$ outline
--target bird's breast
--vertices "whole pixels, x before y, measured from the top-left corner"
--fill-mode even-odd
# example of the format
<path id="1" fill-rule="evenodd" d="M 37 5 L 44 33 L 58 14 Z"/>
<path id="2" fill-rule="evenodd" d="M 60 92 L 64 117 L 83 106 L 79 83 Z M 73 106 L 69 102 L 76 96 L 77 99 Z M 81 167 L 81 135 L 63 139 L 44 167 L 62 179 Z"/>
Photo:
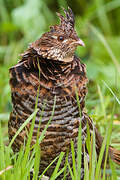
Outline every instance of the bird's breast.
<path id="1" fill-rule="evenodd" d="M 86 93 L 86 89 L 85 87 L 86 81 L 83 81 L 84 76 L 80 77 L 78 71 L 72 73 L 68 73 L 68 71 L 66 68 L 65 72 L 67 71 L 67 79 L 63 72 L 63 76 L 62 73 L 60 80 L 58 76 L 50 76 L 49 73 L 53 74 L 52 73 L 52 69 L 48 71 L 48 74 L 43 73 L 49 70 L 43 66 L 39 75 L 39 71 L 32 70 L 27 67 L 22 63 L 10 69 L 10 76 L 11 76 L 10 80 L 12 100 L 13 106 L 13 110 L 10 117 L 9 124 L 9 135 L 11 139 L 17 131 L 26 120 L 34 111 L 37 104 L 38 111 L 36 115 L 34 129 L 33 133 L 32 144 L 36 143 L 37 132 L 40 123 L 39 137 L 47 125 L 48 126 L 46 131 L 45 136 L 41 143 L 41 151 L 43 156 L 49 157 L 53 156 L 54 157 L 62 151 L 66 151 L 66 150 L 70 145 L 71 138 L 72 140 L 77 141 L 78 130 L 80 121 L 81 120 L 78 105 L 76 98 L 76 93 L 75 89 L 77 86 L 79 93 L 80 107 L 84 106 L 84 98 Z M 29 133 L 31 122 L 26 125 L 26 127 L 17 137 L 13 145 L 15 150 L 19 149 L 20 147 L 28 137 L 27 138 L 26 128 Z M 38 101 L 36 100 L 38 96 Z"/>

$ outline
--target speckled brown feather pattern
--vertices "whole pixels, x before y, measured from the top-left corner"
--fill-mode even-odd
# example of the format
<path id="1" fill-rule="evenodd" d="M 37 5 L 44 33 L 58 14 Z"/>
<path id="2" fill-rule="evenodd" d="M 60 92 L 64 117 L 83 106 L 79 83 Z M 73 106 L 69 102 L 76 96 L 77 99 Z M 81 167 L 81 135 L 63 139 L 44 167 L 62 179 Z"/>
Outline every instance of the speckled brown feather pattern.
<path id="1" fill-rule="evenodd" d="M 38 40 L 31 44 L 26 52 L 21 55 L 21 59 L 18 64 L 10 68 L 10 79 L 11 93 L 13 108 L 8 125 L 9 137 L 10 141 L 16 132 L 26 120 L 33 112 L 35 108 L 37 94 L 39 89 L 38 103 L 37 107 L 39 110 L 36 116 L 32 140 L 33 145 L 36 141 L 36 136 L 43 105 L 46 100 L 46 103 L 42 117 L 39 136 L 43 130 L 48 122 L 51 116 L 52 111 L 54 102 L 54 98 L 56 95 L 56 100 L 55 111 L 51 122 L 48 127 L 44 138 L 40 145 L 41 151 L 40 174 L 48 166 L 55 157 L 59 155 L 61 151 L 66 152 L 70 147 L 70 143 L 72 139 L 74 141 L 75 149 L 75 154 L 77 154 L 77 142 L 78 130 L 80 122 L 82 126 L 82 143 L 83 149 L 86 149 L 85 144 L 87 126 L 87 122 L 90 128 L 91 133 L 94 127 L 96 138 L 96 150 L 98 157 L 103 139 L 94 126 L 93 121 L 89 117 L 84 111 L 85 107 L 85 98 L 87 91 L 86 85 L 88 81 L 86 74 L 86 66 L 81 62 L 79 58 L 74 55 L 74 51 L 78 45 L 83 45 L 77 36 L 76 32 L 74 30 L 74 21 L 72 12 L 69 9 L 69 13 L 65 11 L 66 12 L 67 20 L 59 14 L 61 21 L 61 26 L 52 26 L 50 32 L 46 33 Z M 17 137 L 14 142 L 12 146 L 14 152 L 17 152 L 27 139 L 27 134 L 25 128 Z M 56 164 L 54 163 L 47 171 L 46 175 L 51 176 Z M 76 92 L 77 90 L 80 102 L 80 107 L 81 113 L 79 110 L 76 98 Z M 72 162 L 71 153 L 69 149 L 68 159 L 71 166 L 72 166 Z M 115 155 L 111 147 L 109 151 L 112 159 L 114 160 Z M 82 169 L 81 178 L 83 178 L 84 171 L 83 160 L 82 162 Z M 26 127 L 29 132 L 31 122 Z M 116 152 L 118 160 L 119 158 L 119 154 L 120 153 Z M 60 43 L 59 39 L 62 35 L 62 40 Z M 71 51 L 71 53 L 66 52 L 66 49 Z M 64 165 L 64 159 L 61 166 L 62 168 Z M 66 179 L 71 179 L 69 174 Z M 82 154 L 82 159 L 84 159 L 83 152 Z M 58 179 L 62 179 L 61 175 Z M 60 52 L 59 56 L 56 55 Z M 88 156 L 88 162 L 89 160 L 89 154 Z"/>
<path id="2" fill-rule="evenodd" d="M 22 61 L 15 66 L 10 69 L 10 82 L 12 93 L 13 111 L 10 118 L 9 125 L 9 135 L 10 139 L 12 138 L 18 129 L 22 124 L 32 113 L 34 111 L 37 93 L 37 89 L 40 84 L 40 91 L 39 95 L 38 106 L 39 110 L 36 117 L 32 143 L 35 143 L 37 130 L 39 122 L 39 119 L 45 99 L 47 100 L 42 119 L 40 130 L 40 133 L 44 129 L 51 115 L 54 102 L 54 97 L 56 94 L 56 103 L 55 112 L 52 120 L 47 130 L 45 138 L 41 144 L 41 149 L 43 158 L 43 162 L 41 159 L 41 164 L 45 164 L 41 168 L 41 173 L 45 168 L 46 163 L 46 167 L 61 151 L 66 151 L 70 144 L 70 140 L 73 139 L 77 144 L 77 138 L 79 123 L 81 120 L 79 117 L 79 112 L 77 104 L 75 91 L 75 87 L 77 87 L 80 99 L 81 109 L 85 108 L 84 107 L 84 100 L 86 93 L 86 84 L 87 82 L 85 65 L 80 63 L 80 60 L 76 57 L 74 57 L 74 62 L 66 64 L 60 62 L 58 63 L 50 61 L 43 59 L 36 54 L 28 60 L 27 58 L 30 58 L 30 54 L 27 56 L 23 57 Z M 26 133 L 25 131 L 22 131 L 14 141 L 13 146 L 14 151 L 19 151 L 21 145 L 23 144 Z M 37 64 L 39 58 L 40 72 L 40 80 L 39 77 L 39 69 L 37 69 L 38 64 Z M 33 64 L 33 58 L 36 58 L 36 64 Z M 83 129 L 86 129 L 85 124 Z M 56 72 L 56 76 L 54 75 Z"/>

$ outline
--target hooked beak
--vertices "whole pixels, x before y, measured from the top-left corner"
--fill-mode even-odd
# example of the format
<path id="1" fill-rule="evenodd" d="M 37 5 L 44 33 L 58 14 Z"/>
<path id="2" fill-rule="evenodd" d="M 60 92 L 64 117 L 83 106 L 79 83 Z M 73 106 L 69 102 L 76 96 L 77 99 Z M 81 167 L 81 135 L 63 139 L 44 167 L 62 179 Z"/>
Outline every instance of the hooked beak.
<path id="1" fill-rule="evenodd" d="M 85 47 L 85 43 L 80 39 L 78 39 L 75 43 L 76 45 Z"/>

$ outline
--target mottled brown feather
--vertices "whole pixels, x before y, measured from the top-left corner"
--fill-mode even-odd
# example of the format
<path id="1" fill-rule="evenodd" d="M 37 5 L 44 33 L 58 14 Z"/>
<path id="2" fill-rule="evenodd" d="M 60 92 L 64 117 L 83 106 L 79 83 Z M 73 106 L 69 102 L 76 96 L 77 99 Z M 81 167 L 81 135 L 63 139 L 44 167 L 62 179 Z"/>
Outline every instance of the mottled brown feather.
<path id="1" fill-rule="evenodd" d="M 79 58 L 74 55 L 74 51 L 78 45 L 83 45 L 77 35 L 74 29 L 74 19 L 72 11 L 69 8 L 68 12 L 65 10 L 66 17 L 59 15 L 61 21 L 61 25 L 52 26 L 51 31 L 42 35 L 42 37 L 30 45 L 28 49 L 21 55 L 21 59 L 18 64 L 10 68 L 10 82 L 13 110 L 10 116 L 8 127 L 9 139 L 11 140 L 21 126 L 33 112 L 35 108 L 37 94 L 38 92 L 38 88 L 40 88 L 38 99 L 38 104 L 37 106 L 39 110 L 36 116 L 32 140 L 31 145 L 36 142 L 37 131 L 44 101 L 46 101 L 46 106 L 45 106 L 42 118 L 39 135 L 40 135 L 51 117 L 54 102 L 54 98 L 56 95 L 56 100 L 55 111 L 51 122 L 48 127 L 44 138 L 40 145 L 41 149 L 40 174 L 48 166 L 55 157 L 59 155 L 61 151 L 66 152 L 70 147 L 71 140 L 73 140 L 75 147 L 75 157 L 77 153 L 77 142 L 78 130 L 80 122 L 82 126 L 82 150 L 83 148 L 82 156 L 81 179 L 83 178 L 84 172 L 84 150 L 85 148 L 89 163 L 89 155 L 85 143 L 87 135 L 87 123 L 89 126 L 91 134 L 95 130 L 96 145 L 97 159 L 99 156 L 100 150 L 102 145 L 103 139 L 95 127 L 91 118 L 84 112 L 85 108 L 85 99 L 87 91 L 86 85 L 88 81 L 86 74 L 86 66 L 81 62 Z M 31 122 L 19 134 L 16 138 L 12 146 L 14 152 L 17 152 L 27 139 L 27 134 L 26 129 L 29 133 Z M 110 147 L 109 150 L 109 155 L 115 162 L 120 163 L 120 152 Z M 56 164 L 55 162 L 47 171 L 45 175 L 51 176 Z M 68 158 L 71 167 L 72 165 L 72 156 L 69 149 Z M 76 90 L 78 93 L 80 104 L 80 113 L 76 98 Z M 60 166 L 64 167 L 65 158 Z M 59 36 L 62 36 L 63 39 L 60 43 Z M 72 179 L 68 173 L 67 179 Z M 58 180 L 62 178 L 63 174 L 58 178 Z M 103 165 L 104 163 L 104 156 L 103 158 Z"/>

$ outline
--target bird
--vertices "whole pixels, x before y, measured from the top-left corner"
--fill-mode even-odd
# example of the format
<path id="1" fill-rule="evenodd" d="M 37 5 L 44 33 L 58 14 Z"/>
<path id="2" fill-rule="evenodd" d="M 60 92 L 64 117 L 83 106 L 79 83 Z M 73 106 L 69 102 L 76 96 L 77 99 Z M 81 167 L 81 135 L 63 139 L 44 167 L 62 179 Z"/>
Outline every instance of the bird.
<path id="1" fill-rule="evenodd" d="M 89 163 L 89 154 L 86 147 L 87 129 L 88 124 L 90 131 L 90 135 L 95 131 L 95 145 L 97 157 L 98 159 L 103 142 L 103 138 L 95 126 L 93 121 L 86 112 L 85 107 L 85 99 L 88 92 L 87 87 L 88 79 L 86 73 L 86 65 L 82 63 L 80 58 L 75 55 L 75 51 L 78 46 L 85 46 L 84 42 L 79 38 L 75 29 L 75 19 L 71 8 L 66 9 L 64 9 L 64 15 L 57 13 L 60 20 L 60 24 L 51 26 L 49 31 L 44 33 L 39 39 L 29 45 L 28 49 L 20 55 L 20 59 L 17 64 L 10 68 L 10 83 L 12 104 L 13 108 L 9 118 L 8 127 L 9 140 L 11 140 L 22 125 L 30 115 L 34 112 L 37 98 L 38 97 L 37 107 L 38 111 L 36 115 L 31 144 L 35 144 L 41 115 L 43 106 L 44 106 L 39 132 L 39 137 L 49 121 L 50 118 L 53 111 L 53 105 L 55 108 L 54 113 L 45 133 L 45 136 L 40 144 L 41 156 L 39 172 L 42 173 L 49 164 L 62 152 L 68 152 L 68 160 L 71 167 L 72 167 L 72 154 L 70 150 L 72 140 L 74 143 L 75 157 L 76 159 L 79 126 L 81 125 L 82 154 L 81 175 L 82 180 L 84 177 L 84 164 L 83 160 L 85 155 L 83 151 L 85 151 Z M 12 145 L 12 148 L 15 153 L 20 151 L 21 146 L 24 146 L 28 138 L 25 127 L 17 136 Z M 120 152 L 109 145 L 108 156 L 120 166 Z M 46 173 L 46 174 L 50 178 L 57 163 L 53 163 Z M 26 127 L 29 132 L 31 124 L 31 120 Z M 65 179 L 72 179 L 69 172 Z M 61 168 L 64 167 L 65 159 L 62 160 Z M 63 175 L 62 173 L 57 179 L 62 179 Z M 102 166 L 103 166 L 105 157 L 103 156 Z M 79 106 L 78 103 L 77 96 L 79 100 Z"/>

